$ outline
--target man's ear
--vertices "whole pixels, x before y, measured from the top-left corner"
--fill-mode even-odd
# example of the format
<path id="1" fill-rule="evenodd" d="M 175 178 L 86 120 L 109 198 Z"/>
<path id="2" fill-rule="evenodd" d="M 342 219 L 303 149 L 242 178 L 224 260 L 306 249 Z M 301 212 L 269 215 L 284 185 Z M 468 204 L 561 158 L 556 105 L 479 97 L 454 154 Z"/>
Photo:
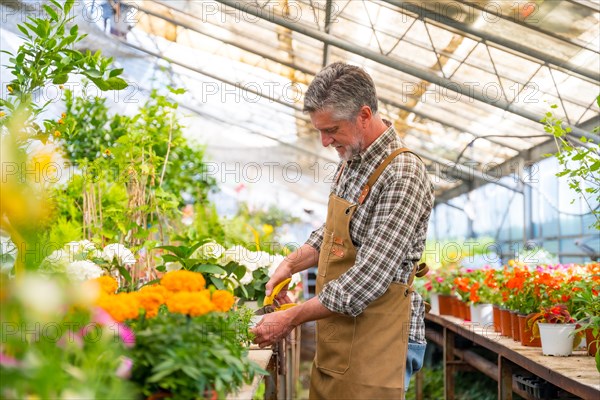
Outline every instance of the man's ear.
<path id="1" fill-rule="evenodd" d="M 373 115 L 372 111 L 369 106 L 364 105 L 366 106 L 361 107 L 361 108 L 358 114 L 357 119 L 358 124 L 364 128 L 368 125 L 371 120 Z"/>

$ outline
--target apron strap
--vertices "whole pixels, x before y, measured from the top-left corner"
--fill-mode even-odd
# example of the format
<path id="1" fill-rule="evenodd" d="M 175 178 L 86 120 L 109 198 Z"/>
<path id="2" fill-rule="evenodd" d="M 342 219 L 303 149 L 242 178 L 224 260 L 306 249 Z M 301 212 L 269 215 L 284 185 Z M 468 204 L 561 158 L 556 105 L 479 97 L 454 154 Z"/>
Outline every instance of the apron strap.
<path id="1" fill-rule="evenodd" d="M 372 187 L 375 183 L 379 177 L 394 158 L 400 154 L 408 152 L 413 154 L 420 159 L 420 157 L 411 151 L 407 148 L 400 148 L 391 153 L 377 168 L 368 180 L 362 190 L 360 195 L 358 199 L 358 204 L 362 205 L 366 199 Z"/>
<path id="2" fill-rule="evenodd" d="M 337 174 L 334 180 L 335 185 L 336 184 L 338 183 L 341 176 L 347 164 L 347 163 L 345 160 L 344 162 L 341 166 L 340 169 Z"/>

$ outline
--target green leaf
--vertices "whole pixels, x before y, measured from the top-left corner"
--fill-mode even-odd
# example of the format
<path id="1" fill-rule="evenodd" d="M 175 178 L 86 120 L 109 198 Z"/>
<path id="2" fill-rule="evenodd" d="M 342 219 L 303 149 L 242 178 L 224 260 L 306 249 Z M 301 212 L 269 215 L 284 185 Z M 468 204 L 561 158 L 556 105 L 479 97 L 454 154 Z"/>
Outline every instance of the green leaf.
<path id="1" fill-rule="evenodd" d="M 168 87 L 168 89 L 172 94 L 181 95 L 179 94 L 183 94 L 187 91 L 185 89 L 181 88 L 176 89 L 171 87 Z"/>
<path id="2" fill-rule="evenodd" d="M 162 273 L 166 272 L 166 268 L 163 264 L 162 266 L 157 266 L 156 269 L 157 270 L 160 272 L 164 272 Z"/>
<path id="3" fill-rule="evenodd" d="M 64 13 L 66 14 L 70 13 L 69 12 L 72 8 L 74 4 L 75 0 L 67 0 L 65 3 L 64 9 Z"/>
<path id="4" fill-rule="evenodd" d="M 109 88 L 109 90 L 122 90 L 128 87 L 128 86 L 127 82 L 123 79 L 118 77 L 111 77 L 105 81 Z"/>
<path id="5" fill-rule="evenodd" d="M 130 274 L 127 270 L 127 269 L 121 266 L 117 266 L 118 270 L 128 283 L 130 283 L 132 282 L 132 278 Z"/>
<path id="6" fill-rule="evenodd" d="M 157 246 L 156 249 L 163 249 L 171 252 L 181 258 L 185 258 L 187 253 L 188 248 L 185 246 L 175 246 L 165 245 L 163 246 Z"/>
<path id="7" fill-rule="evenodd" d="M 583 159 L 584 158 L 584 154 L 583 153 L 579 153 L 572 157 L 573 162 L 574 161 L 578 161 Z"/>
<path id="8" fill-rule="evenodd" d="M 213 275 L 209 275 L 209 278 L 213 285 L 219 290 L 224 290 L 226 289 L 223 280 L 218 278 Z"/>
<path id="9" fill-rule="evenodd" d="M 226 271 L 218 266 L 210 264 L 200 264 L 193 267 L 192 270 L 195 272 L 207 273 L 211 274 L 220 275 L 226 273 Z"/>
<path id="10" fill-rule="evenodd" d="M 182 264 L 182 265 L 184 264 L 183 260 L 179 257 L 174 255 L 168 254 L 164 254 L 166 255 L 161 255 L 162 258 L 165 263 L 168 262 L 178 262 Z"/>
<path id="11" fill-rule="evenodd" d="M 67 82 L 68 80 L 68 75 L 66 74 L 62 75 L 57 75 L 52 81 L 52 83 L 57 84 L 63 84 Z"/>
<path id="12" fill-rule="evenodd" d="M 56 11 L 49 6 L 47 5 L 43 5 L 44 10 L 45 10 L 53 21 L 58 21 L 58 15 Z"/>
<path id="13" fill-rule="evenodd" d="M 17 24 L 18 29 L 28 38 L 31 38 L 29 31 L 23 26 L 19 24 L 18 26 Z"/>
<path id="14" fill-rule="evenodd" d="M 84 75 L 91 79 L 92 78 L 101 78 L 102 76 L 102 75 L 98 70 L 94 69 L 89 69 L 82 72 Z"/>
<path id="15" fill-rule="evenodd" d="M 71 36 L 77 36 L 78 32 L 78 25 L 74 25 L 70 30 L 69 32 Z"/>
<path id="16" fill-rule="evenodd" d="M 109 76 L 110 78 L 115 77 L 122 74 L 124 70 L 122 69 L 124 68 L 117 68 L 119 69 L 114 69 L 110 71 Z"/>
<path id="17" fill-rule="evenodd" d="M 598 171 L 596 170 L 600 169 L 600 160 L 595 162 L 590 166 L 590 171 L 595 172 L 593 171 Z"/>

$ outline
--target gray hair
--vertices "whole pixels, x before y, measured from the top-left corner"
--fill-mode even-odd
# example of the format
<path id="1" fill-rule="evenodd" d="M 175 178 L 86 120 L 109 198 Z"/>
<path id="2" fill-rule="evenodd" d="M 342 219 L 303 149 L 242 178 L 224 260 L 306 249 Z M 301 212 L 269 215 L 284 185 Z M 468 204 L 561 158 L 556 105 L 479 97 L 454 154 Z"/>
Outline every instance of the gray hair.
<path id="1" fill-rule="evenodd" d="M 333 111 L 334 118 L 342 120 L 350 120 L 356 117 L 363 106 L 369 106 L 375 115 L 378 108 L 376 90 L 372 79 L 364 69 L 341 62 L 336 62 L 327 66 L 320 71 L 309 86 L 305 95 L 303 111 L 309 113 L 329 109 Z"/>

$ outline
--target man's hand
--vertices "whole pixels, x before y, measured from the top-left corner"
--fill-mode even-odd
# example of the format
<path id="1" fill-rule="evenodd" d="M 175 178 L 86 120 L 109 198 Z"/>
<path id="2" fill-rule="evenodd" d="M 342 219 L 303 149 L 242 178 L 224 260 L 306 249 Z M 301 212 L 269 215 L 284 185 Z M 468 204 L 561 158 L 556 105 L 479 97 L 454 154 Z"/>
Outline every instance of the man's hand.
<path id="1" fill-rule="evenodd" d="M 251 332 L 256 335 L 254 342 L 261 348 L 274 344 L 286 337 L 295 327 L 291 322 L 290 314 L 285 311 L 280 311 L 264 315 L 264 316 L 255 328 L 251 329 Z"/>
<path id="2" fill-rule="evenodd" d="M 290 263 L 285 259 L 279 266 L 271 277 L 267 283 L 265 287 L 266 296 L 270 295 L 275 287 L 281 282 L 288 278 L 291 278 L 292 274 L 292 269 Z M 288 290 L 288 285 L 282 288 L 278 294 L 275 299 L 281 304 L 286 304 L 292 302 L 287 294 Z"/>

